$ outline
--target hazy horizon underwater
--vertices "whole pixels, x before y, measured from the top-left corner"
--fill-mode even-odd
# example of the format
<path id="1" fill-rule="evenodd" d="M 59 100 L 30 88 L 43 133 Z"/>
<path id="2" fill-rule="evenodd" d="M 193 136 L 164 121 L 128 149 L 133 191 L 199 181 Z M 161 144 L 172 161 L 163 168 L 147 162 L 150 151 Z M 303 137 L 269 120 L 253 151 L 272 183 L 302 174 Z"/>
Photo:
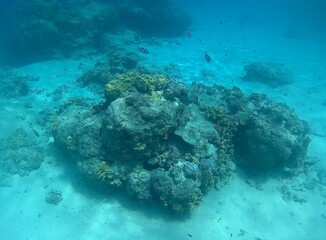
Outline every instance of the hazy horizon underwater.
<path id="1" fill-rule="evenodd" d="M 0 0 L 0 238 L 13 240 L 98 239 L 118 240 L 122 239 L 188 240 L 217 239 L 262 240 L 324 240 L 326 225 L 326 14 L 326 0 L 207 0 L 124 0 Z"/>

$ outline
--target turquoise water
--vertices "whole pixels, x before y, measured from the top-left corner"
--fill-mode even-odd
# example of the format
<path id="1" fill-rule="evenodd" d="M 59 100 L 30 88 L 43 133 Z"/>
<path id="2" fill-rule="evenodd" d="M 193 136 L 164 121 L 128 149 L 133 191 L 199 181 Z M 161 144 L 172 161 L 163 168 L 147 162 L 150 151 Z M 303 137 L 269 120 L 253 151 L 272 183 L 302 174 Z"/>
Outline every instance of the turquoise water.
<path id="1" fill-rule="evenodd" d="M 112 1 L 37 0 L 29 1 L 1 1 L 0 10 L 0 198 L 1 202 L 0 223 L 0 239 L 219 239 L 305 239 L 318 240 L 324 239 L 326 223 L 325 203 L 326 199 L 326 125 L 326 26 L 326 2 L 317 0 L 285 1 L 232 0 L 228 1 L 148 1 L 144 0 Z"/>

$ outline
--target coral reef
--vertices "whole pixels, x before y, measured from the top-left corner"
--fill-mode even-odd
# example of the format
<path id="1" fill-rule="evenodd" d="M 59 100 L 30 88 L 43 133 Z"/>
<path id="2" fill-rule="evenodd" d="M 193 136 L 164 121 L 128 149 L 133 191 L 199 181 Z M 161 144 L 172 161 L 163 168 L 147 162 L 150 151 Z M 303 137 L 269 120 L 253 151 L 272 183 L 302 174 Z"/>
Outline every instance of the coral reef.
<path id="1" fill-rule="evenodd" d="M 11 4 L 6 4 L 6 11 L 0 11 L 7 17 L 1 18 L 6 24 L 3 24 L 0 32 L 1 62 L 17 65 L 28 63 L 40 60 L 71 55 L 80 50 L 92 51 L 96 50 L 103 51 L 107 51 L 106 47 L 107 41 L 110 37 L 108 35 L 131 30 L 142 36 L 147 37 L 157 36 L 164 37 L 174 37 L 182 35 L 190 25 L 190 17 L 179 7 L 169 1 L 163 1 L 158 4 L 157 2 L 132 0 L 128 1 L 100 1 L 96 0 L 88 1 L 80 1 L 68 0 L 64 1 L 50 0 L 32 0 L 28 2 L 21 0 L 13 0 Z M 137 55 L 133 54 L 128 56 L 117 56 L 122 61 L 118 65 L 116 59 L 111 62 L 112 72 L 121 73 L 121 70 L 133 68 L 137 62 Z"/>
<path id="2" fill-rule="evenodd" d="M 275 88 L 283 85 L 290 84 L 292 83 L 293 79 L 292 74 L 288 68 L 286 68 L 284 64 L 277 63 L 271 62 L 255 62 L 245 66 L 244 69 L 246 73 L 244 77 L 242 78 L 244 81 L 259 82 L 267 85 L 270 87 Z"/>
<path id="3" fill-rule="evenodd" d="M 105 86 L 106 103 L 93 115 L 93 103 L 86 99 L 78 101 L 69 101 L 55 111 L 51 122 L 55 141 L 58 147 L 67 152 L 76 161 L 79 171 L 96 187 L 105 191 L 116 189 L 122 189 L 139 201 L 158 203 L 173 211 L 181 213 L 191 211 L 199 205 L 204 195 L 212 188 L 220 189 L 224 185 L 235 170 L 235 163 L 240 167 L 256 171 L 279 170 L 292 174 L 302 168 L 309 140 L 307 136 L 308 126 L 297 117 L 287 105 L 272 102 L 264 95 L 254 94 L 246 98 L 239 88 L 227 89 L 219 85 L 209 86 L 194 84 L 188 87 L 162 75 L 137 72 L 125 74 L 119 74 Z"/>
<path id="4" fill-rule="evenodd" d="M 32 62 L 41 59 L 53 57 L 53 55 L 60 56 L 70 54 L 75 50 L 86 47 L 101 48 L 101 41 L 106 33 L 110 33 L 119 29 L 119 17 L 116 10 L 111 3 L 101 3 L 97 1 L 75 1 L 69 0 L 64 3 L 54 0 L 33 0 L 26 4 L 26 2 L 21 0 L 14 0 L 15 3 L 10 6 L 8 10 L 11 14 L 7 20 L 8 24 L 1 33 L 4 55 L 6 63 L 19 64 Z"/>

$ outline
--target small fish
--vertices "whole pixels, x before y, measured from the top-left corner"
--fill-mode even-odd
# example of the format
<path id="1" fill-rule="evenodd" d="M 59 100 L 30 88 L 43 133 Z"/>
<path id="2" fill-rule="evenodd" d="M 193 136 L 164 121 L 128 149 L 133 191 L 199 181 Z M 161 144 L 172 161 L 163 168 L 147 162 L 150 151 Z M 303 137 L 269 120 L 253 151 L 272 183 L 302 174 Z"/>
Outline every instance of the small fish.
<path id="1" fill-rule="evenodd" d="M 188 38 L 191 38 L 192 37 L 191 32 L 188 31 L 186 34 Z"/>
<path id="2" fill-rule="evenodd" d="M 32 103 L 28 102 L 26 102 L 26 104 L 25 102 L 23 106 L 26 108 L 33 108 L 33 107 Z"/>
<path id="3" fill-rule="evenodd" d="M 141 47 L 137 46 L 137 47 L 141 53 L 142 52 L 144 54 L 149 54 L 149 50 L 143 47 Z"/>
<path id="4" fill-rule="evenodd" d="M 37 137 L 40 137 L 39 133 L 33 128 L 32 129 L 32 130 Z"/>
<path id="5" fill-rule="evenodd" d="M 205 56 L 204 54 L 205 59 L 207 62 L 211 62 L 211 58 L 209 54 L 206 52 L 205 51 Z"/>
<path id="6" fill-rule="evenodd" d="M 192 235 L 188 233 L 187 235 L 190 237 L 192 237 Z"/>

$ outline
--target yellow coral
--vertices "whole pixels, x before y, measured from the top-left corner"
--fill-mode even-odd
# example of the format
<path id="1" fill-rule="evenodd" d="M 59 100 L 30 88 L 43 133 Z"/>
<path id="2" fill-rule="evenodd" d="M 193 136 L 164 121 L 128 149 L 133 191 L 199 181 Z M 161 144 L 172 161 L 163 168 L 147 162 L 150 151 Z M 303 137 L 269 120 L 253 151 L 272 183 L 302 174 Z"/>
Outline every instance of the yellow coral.
<path id="1" fill-rule="evenodd" d="M 203 196 L 202 192 L 198 189 L 197 189 L 190 198 L 189 201 L 188 206 L 190 210 L 193 210 L 197 208 L 200 204 L 202 200 Z"/>
<path id="2" fill-rule="evenodd" d="M 168 82 L 168 80 L 166 76 L 159 74 L 145 74 L 138 72 L 132 72 L 124 74 L 117 74 L 113 80 L 112 80 L 106 85 L 105 92 L 106 99 L 111 102 L 120 97 L 125 93 L 134 87 L 138 91 L 142 93 L 146 93 L 151 94 L 155 91 L 161 90 L 165 88 Z"/>
<path id="3" fill-rule="evenodd" d="M 147 147 L 145 143 L 137 143 L 133 149 L 136 151 L 142 151 L 146 150 Z"/>
<path id="4" fill-rule="evenodd" d="M 171 206 L 173 211 L 177 213 L 181 213 L 185 212 L 186 208 L 181 204 L 177 203 L 173 203 Z"/>
<path id="5" fill-rule="evenodd" d="M 208 119 L 215 123 L 214 127 L 218 132 L 220 134 L 219 147 L 220 147 L 219 152 L 219 156 L 222 161 L 228 161 L 233 154 L 233 138 L 234 134 L 237 130 L 235 125 L 232 120 L 227 114 L 223 108 L 219 107 L 210 107 L 206 109 L 206 115 Z"/>
<path id="6" fill-rule="evenodd" d="M 98 164 L 97 168 L 96 173 L 97 178 L 103 181 L 109 180 L 113 178 L 113 171 L 111 167 L 107 162 L 103 161 L 102 161 Z"/>
<path id="7" fill-rule="evenodd" d="M 215 186 L 217 181 L 217 177 L 213 175 L 211 176 L 207 176 L 207 178 L 203 179 L 203 186 L 208 187 L 213 187 Z"/>
<path id="8" fill-rule="evenodd" d="M 74 138 L 70 135 L 68 137 L 67 135 L 66 141 L 66 145 L 69 150 L 75 150 L 76 148 L 76 143 Z"/>
<path id="9" fill-rule="evenodd" d="M 156 102 L 163 101 L 165 100 L 162 93 L 160 92 L 153 92 L 150 97 L 150 99 L 152 102 Z"/>

